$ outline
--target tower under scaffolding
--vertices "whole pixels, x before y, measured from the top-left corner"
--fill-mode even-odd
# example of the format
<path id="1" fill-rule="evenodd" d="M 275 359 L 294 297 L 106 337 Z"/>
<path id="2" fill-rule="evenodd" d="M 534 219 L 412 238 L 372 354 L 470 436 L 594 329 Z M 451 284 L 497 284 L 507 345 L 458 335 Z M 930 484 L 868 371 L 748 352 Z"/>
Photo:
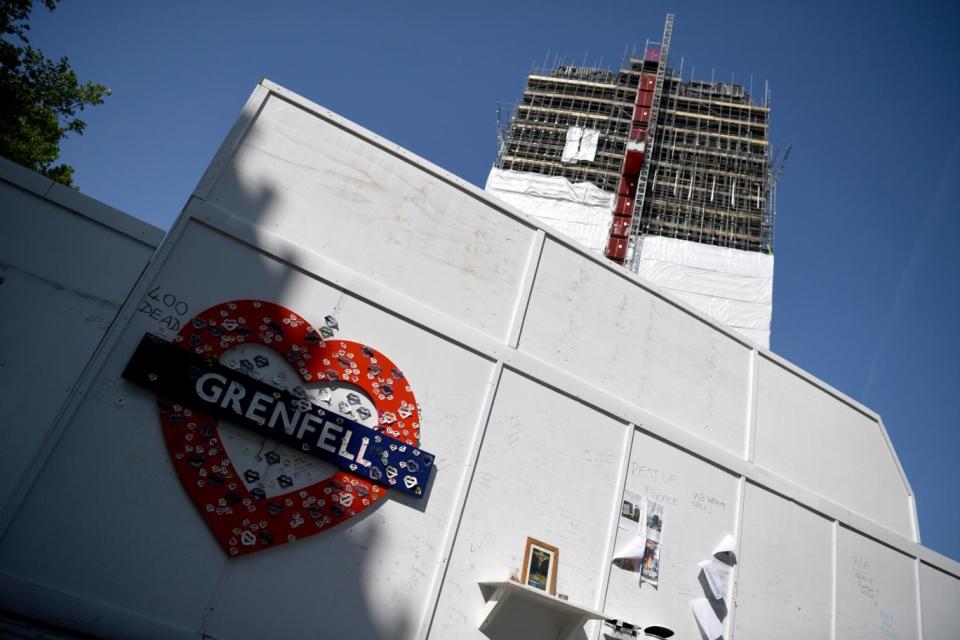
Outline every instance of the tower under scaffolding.
<path id="1" fill-rule="evenodd" d="M 770 256 L 768 289 L 772 289 L 772 263 L 776 184 L 789 150 L 774 154 L 770 141 L 770 93 L 766 84 L 759 99 L 743 84 L 682 78 L 681 68 L 670 66 L 670 43 L 674 16 L 668 15 L 660 42 L 647 42 L 641 55 L 627 55 L 619 70 L 571 64 L 559 59 L 532 68 L 521 99 L 506 122 L 502 107 L 498 106 L 499 153 L 486 188 L 499 195 L 634 272 L 644 276 L 645 245 L 654 237 Z M 557 202 L 565 184 L 595 188 L 586 217 L 579 221 L 529 197 L 551 189 L 550 198 Z M 537 180 L 537 175 L 552 178 L 552 186 L 525 187 L 526 194 L 506 181 Z M 750 267 L 751 274 L 763 274 L 765 267 Z M 604 207 L 609 213 L 602 219 L 595 213 Z M 749 336 L 763 343 L 758 333 L 747 331 Z M 769 309 L 764 330 L 769 335 Z"/>

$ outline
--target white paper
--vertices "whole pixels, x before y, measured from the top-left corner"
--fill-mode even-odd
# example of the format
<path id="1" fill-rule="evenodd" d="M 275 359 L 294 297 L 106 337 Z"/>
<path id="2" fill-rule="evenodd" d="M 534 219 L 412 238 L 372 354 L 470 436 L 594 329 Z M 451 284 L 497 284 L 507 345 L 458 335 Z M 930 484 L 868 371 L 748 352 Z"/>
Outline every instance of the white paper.
<path id="1" fill-rule="evenodd" d="M 722 541 L 716 548 L 713 553 L 714 558 L 730 566 L 736 565 L 736 556 L 735 552 L 736 544 L 735 540 L 732 535 L 727 534 Z"/>
<path id="2" fill-rule="evenodd" d="M 699 563 L 704 572 L 712 595 L 715 600 L 725 599 L 728 592 L 732 568 L 728 565 L 716 559 L 713 559 Z"/>
<path id="3" fill-rule="evenodd" d="M 572 163 L 576 162 L 579 150 L 583 129 L 579 127 L 570 127 L 566 133 L 565 146 L 562 153 L 561 162 L 566 163 Z"/>
<path id="4" fill-rule="evenodd" d="M 699 626 L 707 640 L 718 640 L 722 638 L 723 630 L 723 625 L 716 615 L 712 607 L 706 598 L 702 598 L 691 602 L 691 608 Z"/>

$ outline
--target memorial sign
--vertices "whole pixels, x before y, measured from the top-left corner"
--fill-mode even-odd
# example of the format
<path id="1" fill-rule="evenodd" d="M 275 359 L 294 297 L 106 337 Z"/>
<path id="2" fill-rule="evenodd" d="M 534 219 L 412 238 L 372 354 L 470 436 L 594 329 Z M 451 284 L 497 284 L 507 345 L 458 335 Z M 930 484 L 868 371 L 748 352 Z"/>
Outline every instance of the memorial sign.
<path id="1" fill-rule="evenodd" d="M 144 335 L 122 376 L 157 393 L 165 438 L 180 479 L 225 550 L 231 555 L 240 555 L 310 535 L 342 523 L 373 505 L 391 488 L 421 499 L 426 497 L 435 457 L 419 448 L 419 412 L 413 392 L 400 368 L 374 348 L 334 338 L 330 325 L 316 329 L 291 310 L 268 302 L 244 300 L 225 303 L 200 313 L 169 342 L 151 334 Z M 260 438 L 255 451 L 243 446 L 242 465 L 230 454 L 231 439 L 222 437 L 219 420 L 226 420 Z M 295 477 L 295 470 L 309 467 L 311 457 L 332 464 L 340 470 L 333 475 L 306 485 Z M 257 354 L 236 361 L 224 357 L 229 351 L 259 346 Z M 291 365 L 298 379 L 285 376 L 276 359 Z M 244 434 L 248 446 L 251 434 Z"/>

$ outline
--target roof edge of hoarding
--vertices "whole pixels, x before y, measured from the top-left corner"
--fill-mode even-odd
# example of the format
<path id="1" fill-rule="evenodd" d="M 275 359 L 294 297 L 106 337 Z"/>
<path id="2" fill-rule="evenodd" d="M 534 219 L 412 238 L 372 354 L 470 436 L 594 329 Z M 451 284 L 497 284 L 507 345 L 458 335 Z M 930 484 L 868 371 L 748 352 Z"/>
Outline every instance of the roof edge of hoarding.
<path id="1" fill-rule="evenodd" d="M 805 380 L 869 418 L 876 424 L 892 458 L 910 501 L 912 526 L 916 541 L 920 541 L 919 526 L 914 501 L 914 494 L 903 467 L 881 418 L 876 412 L 793 363 L 724 326 L 670 294 L 658 289 L 635 274 L 597 255 L 567 236 L 543 225 L 529 215 L 493 196 L 475 185 L 362 126 L 266 78 L 262 78 L 253 91 L 194 191 L 193 196 L 204 201 L 226 165 L 238 148 L 250 127 L 271 95 L 288 102 L 373 145 L 413 165 L 533 229 L 538 229 L 550 238 L 622 278 L 629 280 L 646 291 L 690 315 L 766 359 Z M 960 569 L 960 564 L 955 564 L 954 568 Z"/>
<path id="2" fill-rule="evenodd" d="M 76 213 L 81 216 L 153 248 L 157 247 L 164 235 L 164 231 L 140 219 L 76 190 L 56 182 L 34 171 L 0 156 L 0 179 L 21 189 Z"/>

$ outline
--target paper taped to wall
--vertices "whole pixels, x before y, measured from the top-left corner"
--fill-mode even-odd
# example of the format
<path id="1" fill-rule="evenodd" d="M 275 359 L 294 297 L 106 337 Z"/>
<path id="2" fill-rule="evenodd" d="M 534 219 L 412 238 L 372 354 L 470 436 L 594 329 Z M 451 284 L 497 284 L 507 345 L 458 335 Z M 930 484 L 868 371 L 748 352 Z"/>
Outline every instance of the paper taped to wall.
<path id="1" fill-rule="evenodd" d="M 702 598 L 696 600 L 691 603 L 691 608 L 698 624 L 706 640 L 719 640 L 723 634 L 723 625 L 717 616 L 714 610 L 707 599 Z"/>
<path id="2" fill-rule="evenodd" d="M 712 595 L 715 600 L 725 599 L 728 592 L 732 570 L 731 566 L 724 563 L 716 559 L 710 559 L 699 564 L 705 575 Z"/>
<path id="3" fill-rule="evenodd" d="M 641 498 L 638 494 L 625 490 L 623 496 L 620 518 L 619 519 L 619 528 L 639 534 L 644 533 L 640 526 L 640 504 Z"/>
<path id="4" fill-rule="evenodd" d="M 735 554 L 736 542 L 732 535 L 727 534 L 722 541 L 716 548 L 713 553 L 714 558 L 730 566 L 736 565 L 736 552 Z"/>

